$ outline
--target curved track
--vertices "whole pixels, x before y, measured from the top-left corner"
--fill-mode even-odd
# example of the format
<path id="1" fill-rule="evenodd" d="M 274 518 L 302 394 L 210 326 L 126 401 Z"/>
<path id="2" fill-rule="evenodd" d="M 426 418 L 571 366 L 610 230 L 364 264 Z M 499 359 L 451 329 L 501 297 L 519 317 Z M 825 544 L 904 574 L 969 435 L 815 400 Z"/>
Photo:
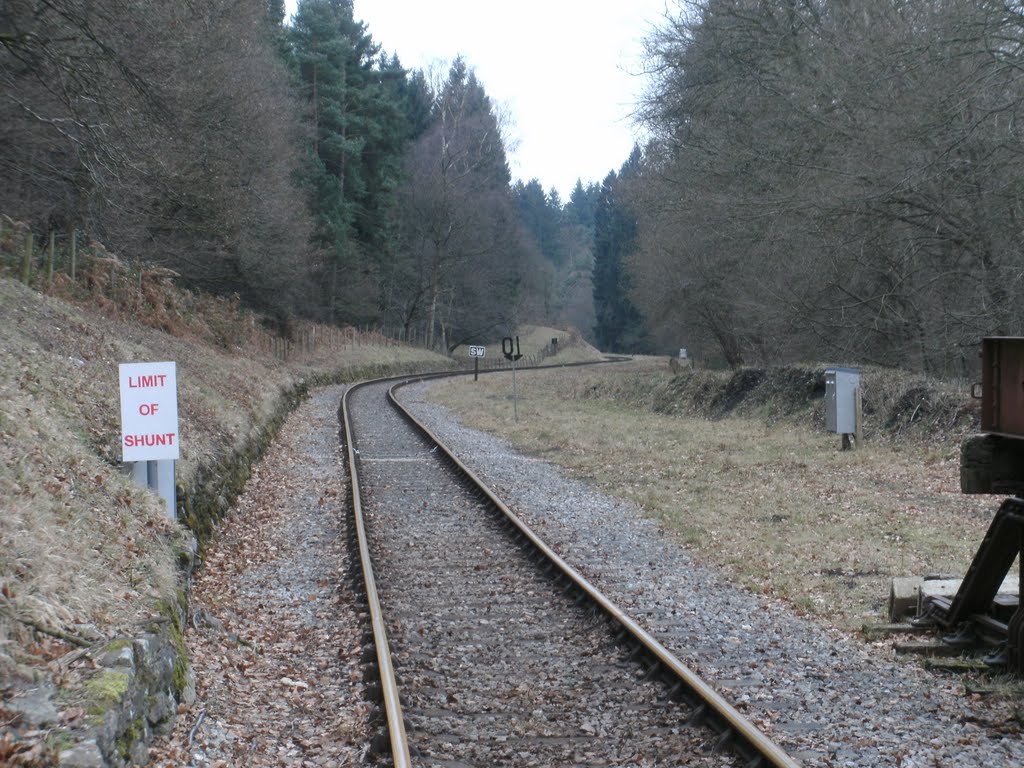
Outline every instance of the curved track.
<path id="1" fill-rule="evenodd" d="M 349 389 L 341 407 L 353 489 L 354 516 L 374 634 L 376 663 L 392 761 L 395 766 L 667 766 L 798 765 L 542 543 L 487 489 L 386 394 L 391 382 L 373 382 Z"/>

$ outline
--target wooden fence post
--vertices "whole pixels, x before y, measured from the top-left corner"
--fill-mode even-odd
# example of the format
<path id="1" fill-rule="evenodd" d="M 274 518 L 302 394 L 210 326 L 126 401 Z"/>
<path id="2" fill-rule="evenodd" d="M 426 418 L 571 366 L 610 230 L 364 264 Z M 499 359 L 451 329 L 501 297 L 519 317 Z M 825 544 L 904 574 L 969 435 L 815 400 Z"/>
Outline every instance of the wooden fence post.
<path id="1" fill-rule="evenodd" d="M 21 276 L 21 282 L 28 284 L 31 274 L 31 263 L 33 252 L 33 235 L 30 230 L 26 235 Z"/>
<path id="2" fill-rule="evenodd" d="M 47 273 L 47 283 L 51 283 L 53 278 L 55 255 L 55 232 L 50 230 L 49 235 L 48 250 Z"/>
<path id="3" fill-rule="evenodd" d="M 69 272 L 73 282 L 76 277 L 76 260 L 77 256 L 76 229 L 73 225 L 69 225 L 68 229 L 69 251 Z"/>

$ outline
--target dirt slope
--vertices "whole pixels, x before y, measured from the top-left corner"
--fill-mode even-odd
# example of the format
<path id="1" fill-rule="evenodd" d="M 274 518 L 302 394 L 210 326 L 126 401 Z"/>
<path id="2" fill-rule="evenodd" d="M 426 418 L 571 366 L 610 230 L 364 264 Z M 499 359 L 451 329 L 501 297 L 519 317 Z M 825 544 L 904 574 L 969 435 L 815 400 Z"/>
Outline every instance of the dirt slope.
<path id="1" fill-rule="evenodd" d="M 267 421 L 310 381 L 353 378 L 397 364 L 435 369 L 447 365 L 444 359 L 422 350 L 381 344 L 382 340 L 351 334 L 345 344 L 313 350 L 286 363 L 252 348 L 214 346 L 191 335 L 180 337 L 111 316 L 41 294 L 11 279 L 0 279 L 0 663 L 0 714 L 6 726 L 0 736 L 0 764 L 18 754 L 24 765 L 45 752 L 44 745 L 23 737 L 32 729 L 6 708 L 21 682 L 50 678 L 60 690 L 57 705 L 62 720 L 79 721 L 89 709 L 84 688 L 88 673 L 57 663 L 80 646 L 97 647 L 116 638 L 136 636 L 144 622 L 158 617 L 180 588 L 176 554 L 188 546 L 190 536 L 182 524 L 169 521 L 154 496 L 133 486 L 120 461 L 118 362 L 175 361 L 177 365 L 181 451 L 176 483 L 185 497 L 227 470 L 224 458 L 265 441 Z"/>

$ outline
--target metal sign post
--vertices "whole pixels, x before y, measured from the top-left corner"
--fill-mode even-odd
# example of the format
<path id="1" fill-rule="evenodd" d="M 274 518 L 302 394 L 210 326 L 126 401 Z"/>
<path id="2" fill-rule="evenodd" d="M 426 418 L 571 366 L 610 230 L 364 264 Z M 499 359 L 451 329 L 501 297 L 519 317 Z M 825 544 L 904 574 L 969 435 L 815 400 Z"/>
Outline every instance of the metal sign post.
<path id="1" fill-rule="evenodd" d="M 504 337 L 502 343 L 504 357 L 512 362 L 513 394 L 514 416 L 514 421 L 518 422 L 517 403 L 516 369 L 515 362 L 522 357 L 519 344 L 519 337 L 515 336 L 514 341 L 512 337 Z"/>
<path id="2" fill-rule="evenodd" d="M 474 360 L 474 381 L 478 381 L 479 365 L 479 360 L 485 356 L 486 352 L 486 346 L 469 346 L 469 354 Z"/>
<path id="3" fill-rule="evenodd" d="M 140 485 L 156 490 L 165 502 L 168 514 L 173 520 L 176 516 L 175 476 L 175 462 L 179 457 L 179 443 L 176 384 L 176 366 L 174 362 L 132 363 L 119 365 L 122 432 L 121 437 L 123 462 L 134 462 L 132 469 L 133 480 Z"/>

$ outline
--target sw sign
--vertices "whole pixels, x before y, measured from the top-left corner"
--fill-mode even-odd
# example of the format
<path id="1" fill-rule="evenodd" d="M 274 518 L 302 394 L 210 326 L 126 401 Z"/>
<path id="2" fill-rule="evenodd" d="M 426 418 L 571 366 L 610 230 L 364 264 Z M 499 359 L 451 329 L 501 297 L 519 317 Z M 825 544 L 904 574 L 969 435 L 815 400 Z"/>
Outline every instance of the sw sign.
<path id="1" fill-rule="evenodd" d="M 485 357 L 486 347 L 484 346 L 469 346 L 469 356 L 472 358 L 481 358 Z"/>
<path id="2" fill-rule="evenodd" d="M 119 365 L 122 433 L 121 442 L 124 462 L 175 460 L 179 459 L 179 442 L 176 387 L 176 366 L 174 362 L 154 363 L 128 363 Z"/>

